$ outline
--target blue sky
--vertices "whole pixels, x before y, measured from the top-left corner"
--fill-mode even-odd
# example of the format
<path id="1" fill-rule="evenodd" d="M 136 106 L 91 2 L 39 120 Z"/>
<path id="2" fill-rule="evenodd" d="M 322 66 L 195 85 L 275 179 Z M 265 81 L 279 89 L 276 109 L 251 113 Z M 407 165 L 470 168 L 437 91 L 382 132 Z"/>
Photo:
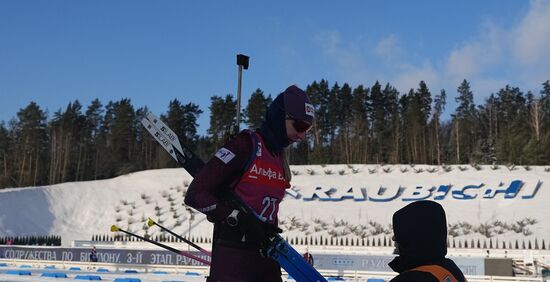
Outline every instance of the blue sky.
<path id="1" fill-rule="evenodd" d="M 243 53 L 251 56 L 250 69 L 243 73 L 243 104 L 257 87 L 267 94 L 276 95 L 292 83 L 304 87 L 315 80 L 326 79 L 331 83 L 371 86 L 377 80 L 394 84 L 402 93 L 417 87 L 420 80 L 425 80 L 434 95 L 444 88 L 448 95 L 447 113 L 455 109 L 456 88 L 463 79 L 469 80 L 477 103 L 507 84 L 538 92 L 542 83 L 550 78 L 550 0 L 522 1 L 518 0 L 456 1 L 427 0 L 423 1 L 108 1 L 46 1 L 0 0 L 0 120 L 7 121 L 16 116 L 17 111 L 34 101 L 52 113 L 77 99 L 86 107 L 92 99 L 98 98 L 105 104 L 110 100 L 130 98 L 136 108 L 146 106 L 157 114 L 165 112 L 169 101 L 176 98 L 185 103 L 194 102 L 205 112 L 199 119 L 199 133 L 204 134 L 208 126 L 210 97 L 237 93 L 236 54 Z"/>

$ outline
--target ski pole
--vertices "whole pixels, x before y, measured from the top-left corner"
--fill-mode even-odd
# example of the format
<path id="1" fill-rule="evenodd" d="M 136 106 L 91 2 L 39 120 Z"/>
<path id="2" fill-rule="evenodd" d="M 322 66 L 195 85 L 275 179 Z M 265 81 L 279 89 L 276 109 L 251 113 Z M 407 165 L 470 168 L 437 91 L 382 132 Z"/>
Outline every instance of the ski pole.
<path id="1" fill-rule="evenodd" d="M 209 256 L 211 256 L 211 252 L 208 251 L 200 247 L 194 243 L 187 239 L 173 232 L 167 228 L 159 224 L 150 218 L 148 218 L 147 225 L 150 227 L 154 225 L 158 226 L 158 227 L 172 235 L 184 242 L 190 245 L 201 252 Z"/>
<path id="2" fill-rule="evenodd" d="M 147 238 L 138 235 L 125 230 L 121 229 L 115 225 L 111 225 L 111 231 L 114 232 L 122 232 L 128 235 L 135 237 L 153 244 L 170 251 L 180 255 L 184 256 L 202 263 L 206 265 L 210 266 L 210 262 L 206 260 L 192 254 L 188 252 L 178 250 L 169 246 L 163 244 Z"/>

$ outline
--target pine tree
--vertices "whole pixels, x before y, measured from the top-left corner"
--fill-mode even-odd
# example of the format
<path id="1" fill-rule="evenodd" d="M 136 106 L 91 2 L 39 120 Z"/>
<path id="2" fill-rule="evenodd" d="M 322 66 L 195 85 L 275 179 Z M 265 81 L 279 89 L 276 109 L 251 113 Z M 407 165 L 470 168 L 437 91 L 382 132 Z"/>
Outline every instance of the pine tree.
<path id="1" fill-rule="evenodd" d="M 534 97 L 530 90 L 527 95 L 527 102 L 529 109 L 529 124 L 532 130 L 533 137 L 537 142 L 541 140 L 542 130 L 543 127 L 544 113 L 542 109 L 542 99 Z"/>
<path id="2" fill-rule="evenodd" d="M 432 119 L 431 123 L 434 130 L 435 141 L 436 147 L 436 156 L 435 160 L 437 161 L 437 166 L 442 164 L 441 156 L 442 157 L 441 139 L 440 124 L 440 118 L 445 109 L 446 101 L 446 93 L 444 89 L 442 89 L 439 94 L 435 96 L 434 101 L 434 111 L 432 115 Z"/>
<path id="3" fill-rule="evenodd" d="M 173 161 L 171 157 L 166 153 L 160 151 L 163 151 L 153 137 L 149 133 L 145 127 L 137 125 L 136 128 L 136 157 L 135 164 L 141 169 L 149 169 L 170 167 Z M 143 107 L 136 110 L 136 122 L 140 121 L 145 118 L 149 110 L 147 107 Z"/>
<path id="4" fill-rule="evenodd" d="M 198 125 L 197 123 L 198 117 L 204 112 L 198 108 L 200 107 L 192 102 L 184 105 L 176 99 L 170 101 L 166 115 L 161 115 L 161 119 L 165 122 L 167 126 L 171 128 L 178 137 L 182 143 L 185 143 L 193 149 L 195 143 L 198 137 L 197 134 L 197 129 Z"/>
<path id="5" fill-rule="evenodd" d="M 85 126 L 85 118 L 81 112 L 81 105 L 78 100 L 69 103 L 64 111 L 59 110 L 55 113 L 53 118 L 49 125 L 50 131 L 50 147 L 49 184 L 71 181 L 82 180 L 85 167 L 85 157 L 83 153 L 85 148 L 85 138 L 84 134 Z"/>
<path id="6" fill-rule="evenodd" d="M 327 129 L 327 134 L 329 145 L 329 153 L 325 157 L 326 163 L 337 163 L 337 159 L 338 153 L 334 145 L 335 145 L 338 135 L 340 127 L 338 112 L 341 107 L 340 102 L 341 88 L 338 83 L 335 83 L 330 90 L 328 98 L 327 113 L 326 121 Z"/>
<path id="7" fill-rule="evenodd" d="M 413 89 L 410 89 L 409 94 L 403 95 L 399 98 L 399 117 L 400 115 L 399 124 L 399 128 L 401 129 L 398 133 L 398 142 L 401 144 L 398 148 L 398 163 L 410 163 L 411 158 L 409 154 L 407 133 L 409 126 L 411 123 L 409 119 L 408 120 L 409 104 L 410 104 L 409 99 L 413 94 Z"/>
<path id="8" fill-rule="evenodd" d="M 527 111 L 526 100 L 523 93 L 517 88 L 508 85 L 497 93 L 497 105 L 498 109 L 497 113 L 499 134 L 496 142 L 497 152 L 497 159 L 501 162 L 505 163 L 524 164 L 523 149 L 527 144 L 530 139 L 526 138 L 529 135 L 527 123 Z"/>
<path id="9" fill-rule="evenodd" d="M 387 125 L 383 132 L 382 155 L 382 159 L 384 163 L 392 162 L 397 164 L 400 157 L 400 153 L 401 141 L 400 143 L 401 133 L 399 105 L 399 93 L 396 88 L 387 83 L 382 92 L 384 97 L 385 119 Z"/>
<path id="10" fill-rule="evenodd" d="M 115 102 L 109 101 L 105 107 L 105 113 L 101 122 L 96 140 L 96 158 L 94 166 L 94 179 L 100 179 L 113 177 L 115 168 L 116 157 L 113 153 L 112 128 L 114 122 L 115 110 Z"/>
<path id="11" fill-rule="evenodd" d="M 366 89 L 361 85 L 360 85 L 354 89 L 352 93 L 352 102 L 350 107 L 352 115 L 352 128 L 351 153 L 352 159 L 351 163 L 366 163 L 368 159 L 368 145 L 369 141 L 368 130 L 369 125 L 368 118 L 368 97 L 370 89 Z"/>
<path id="12" fill-rule="evenodd" d="M 214 95 L 211 99 L 211 105 L 209 108 L 211 113 L 210 120 L 210 126 L 207 131 L 211 136 L 212 143 L 217 147 L 224 143 L 226 139 L 231 134 L 236 122 L 236 115 L 235 111 L 236 107 L 236 102 L 231 95 L 226 95 L 225 99 Z"/>
<path id="13" fill-rule="evenodd" d="M 493 93 L 485 101 L 485 105 L 480 105 L 478 109 L 478 125 L 479 130 L 477 130 L 479 147 L 479 159 L 480 163 L 493 164 L 497 162 L 496 149 L 496 140 L 498 133 L 498 129 L 497 125 L 498 121 L 497 110 L 498 110 L 497 103 L 497 99 Z"/>
<path id="14" fill-rule="evenodd" d="M 272 101 L 271 95 L 266 97 L 261 89 L 257 88 L 255 92 L 252 93 L 247 105 L 243 112 L 243 115 L 248 128 L 252 129 L 252 130 L 260 127 L 263 120 L 268 107 Z"/>
<path id="15" fill-rule="evenodd" d="M 11 138 L 8 130 L 5 126 L 3 120 L 0 124 L 0 188 L 10 187 L 14 185 L 10 178 L 12 171 L 12 167 L 10 166 L 11 162 L 7 160 L 9 160 L 10 156 L 9 154 L 11 146 Z"/>
<path id="16" fill-rule="evenodd" d="M 186 144 L 191 150 L 196 151 L 198 145 L 199 137 L 197 134 L 197 129 L 198 125 L 197 121 L 199 117 L 203 112 L 199 107 L 199 106 L 193 103 L 182 104 L 177 98 L 169 102 L 167 113 L 160 116 L 161 120 L 171 129 L 172 129 L 182 144 Z M 168 155 L 163 153 L 161 157 L 157 158 L 160 166 L 163 167 L 174 167 L 178 165 Z M 143 132 L 144 135 L 149 133 Z M 153 146 L 158 146 L 154 143 Z"/>
<path id="17" fill-rule="evenodd" d="M 115 111 L 114 120 L 112 126 L 113 149 L 116 159 L 116 176 L 134 171 L 137 169 L 134 162 L 135 158 L 135 144 L 136 137 L 135 130 L 136 126 L 135 121 L 135 112 L 130 100 L 125 98 L 115 104 Z"/>
<path id="18" fill-rule="evenodd" d="M 91 103 L 88 107 L 85 113 L 85 124 L 84 133 L 86 162 L 85 163 L 86 171 L 84 179 L 88 180 L 93 178 L 93 180 L 97 179 L 98 162 L 99 158 L 98 151 L 98 137 L 100 132 L 100 128 L 103 121 L 103 106 L 100 101 L 96 97 Z"/>
<path id="19" fill-rule="evenodd" d="M 387 125 L 385 117 L 386 115 L 386 110 L 384 106 L 385 102 L 380 83 L 377 80 L 372 87 L 370 93 L 368 97 L 368 113 L 369 123 L 371 124 L 371 128 L 369 136 L 371 141 L 374 161 L 377 163 L 384 163 L 383 155 L 382 151 L 383 151 L 384 136 L 383 135 L 385 129 Z"/>
<path id="20" fill-rule="evenodd" d="M 456 163 L 468 163 L 475 160 L 472 159 L 472 155 L 476 141 L 475 130 L 476 116 L 477 116 L 473 93 L 470 89 L 470 85 L 468 81 L 464 80 L 457 89 L 458 95 L 455 99 L 458 105 L 453 116 L 453 120 L 455 132 Z"/>
<path id="21" fill-rule="evenodd" d="M 530 139 L 523 151 L 526 158 L 527 159 L 523 162 L 527 164 L 542 165 L 548 163 L 547 152 L 546 146 L 544 146 L 546 142 L 545 133 L 545 114 L 543 110 L 544 104 L 542 97 L 538 98 L 536 97 L 529 91 L 527 95 L 528 119 L 528 123 L 531 133 Z"/>
<path id="22" fill-rule="evenodd" d="M 540 96 L 541 110 L 543 113 L 543 124 L 544 131 L 550 131 L 550 80 L 546 80 L 542 85 L 543 87 L 540 91 Z"/>
<path id="23" fill-rule="evenodd" d="M 35 102 L 31 102 L 28 106 L 18 112 L 14 130 L 14 161 L 15 168 L 14 171 L 14 176 L 17 186 L 34 186 L 47 183 L 47 148 L 48 142 L 46 118 L 46 114 Z"/>
<path id="24" fill-rule="evenodd" d="M 328 85 L 328 81 L 323 79 L 318 83 L 315 81 L 306 87 L 306 92 L 312 103 L 315 108 L 315 117 L 316 115 L 315 123 L 312 129 L 313 142 L 313 151 L 310 160 L 314 163 L 328 163 L 328 154 L 325 153 L 330 146 L 330 124 L 329 107 L 331 92 Z"/>
<path id="25" fill-rule="evenodd" d="M 431 104 L 432 100 L 430 91 L 424 81 L 419 82 L 419 88 L 415 91 L 411 90 L 407 96 L 408 102 L 406 116 L 408 125 L 406 137 L 407 139 L 407 149 L 410 163 L 427 163 L 427 123 L 431 110 Z"/>
<path id="26" fill-rule="evenodd" d="M 353 121 L 352 119 L 353 113 L 349 109 L 353 101 L 352 90 L 348 83 L 344 83 L 339 92 L 337 99 L 336 114 L 336 118 L 338 126 L 337 130 L 338 132 L 337 143 L 333 145 L 337 147 L 335 151 L 339 157 L 336 161 L 339 163 L 351 163 L 352 156 L 351 153 L 352 147 L 351 143 L 352 135 L 352 125 Z"/>

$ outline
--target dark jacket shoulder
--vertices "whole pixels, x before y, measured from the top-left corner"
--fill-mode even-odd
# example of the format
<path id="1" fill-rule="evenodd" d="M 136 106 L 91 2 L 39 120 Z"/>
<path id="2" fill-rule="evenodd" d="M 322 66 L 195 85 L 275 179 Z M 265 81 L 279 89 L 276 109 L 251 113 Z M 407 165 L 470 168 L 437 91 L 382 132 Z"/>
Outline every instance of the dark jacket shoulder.
<path id="1" fill-rule="evenodd" d="M 438 282 L 438 280 L 431 274 L 426 272 L 416 271 L 407 271 L 397 276 L 391 280 L 389 281 L 392 282 Z"/>
<path id="2" fill-rule="evenodd" d="M 436 282 L 439 280 L 434 276 L 428 272 L 414 270 L 408 270 L 410 271 L 405 271 L 390 281 L 392 282 L 411 281 L 409 282 L 423 281 L 432 282 L 432 281 Z M 442 267 L 449 271 L 457 280 L 457 281 L 462 282 L 466 281 L 466 280 L 462 272 L 456 264 L 450 259 L 444 259 L 439 262 L 434 264 Z"/>

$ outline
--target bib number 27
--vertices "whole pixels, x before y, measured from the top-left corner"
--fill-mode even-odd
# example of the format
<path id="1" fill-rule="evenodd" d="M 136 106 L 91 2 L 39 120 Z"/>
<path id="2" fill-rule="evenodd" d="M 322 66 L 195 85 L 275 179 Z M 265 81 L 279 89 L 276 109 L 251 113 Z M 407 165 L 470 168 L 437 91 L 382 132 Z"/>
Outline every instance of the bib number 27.
<path id="1" fill-rule="evenodd" d="M 278 199 L 277 198 L 269 197 L 264 197 L 262 201 L 262 210 L 259 216 L 262 221 L 272 221 L 278 205 L 277 204 Z"/>

